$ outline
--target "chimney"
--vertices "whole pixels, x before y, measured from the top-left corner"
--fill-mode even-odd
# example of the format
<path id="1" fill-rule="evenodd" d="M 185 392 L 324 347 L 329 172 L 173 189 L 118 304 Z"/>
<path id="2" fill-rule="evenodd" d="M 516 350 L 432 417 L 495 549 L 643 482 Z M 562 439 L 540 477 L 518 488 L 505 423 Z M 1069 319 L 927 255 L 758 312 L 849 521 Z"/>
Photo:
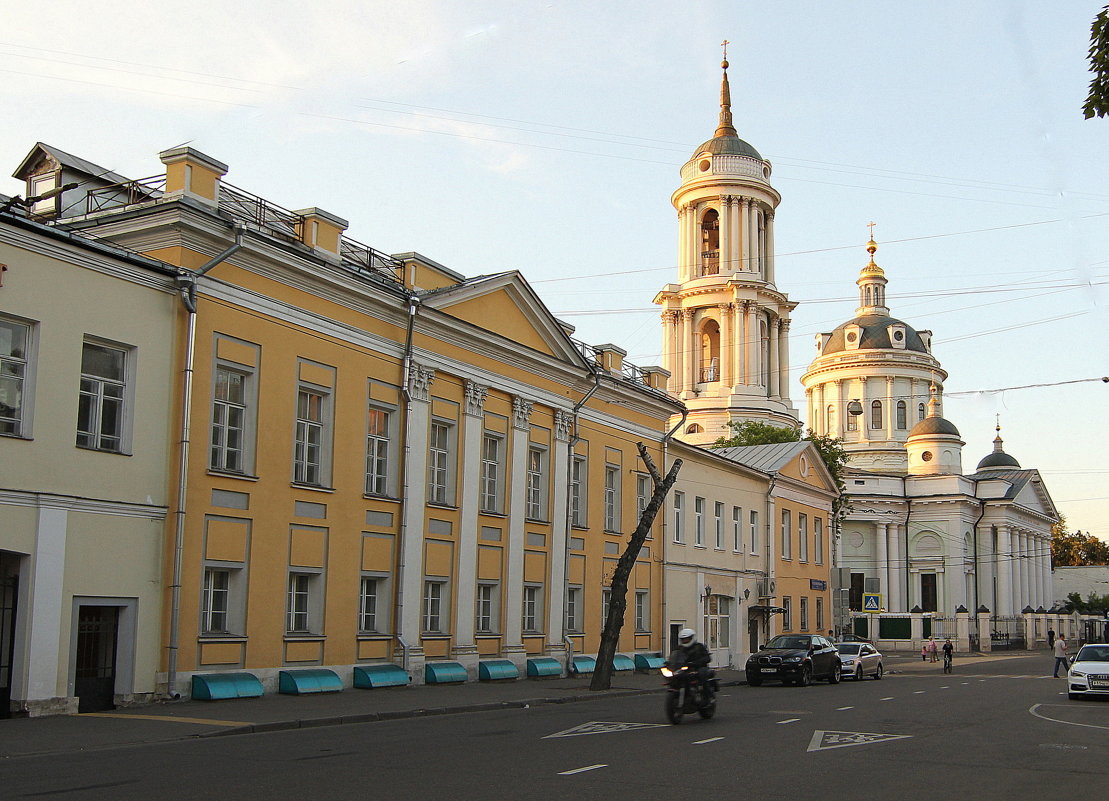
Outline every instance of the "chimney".
<path id="1" fill-rule="evenodd" d="M 659 366 L 647 366 L 641 368 L 646 385 L 651 388 L 665 392 L 667 388 L 668 379 L 672 376 L 671 372 Z"/>
<path id="2" fill-rule="evenodd" d="M 603 369 L 611 373 L 618 374 L 622 372 L 623 363 L 623 359 L 627 354 L 627 352 L 613 344 L 594 345 L 594 351 L 598 365 Z"/>
<path id="3" fill-rule="evenodd" d="M 347 221 L 321 209 L 313 207 L 294 211 L 303 218 L 300 224 L 300 236 L 302 242 L 321 256 L 334 260 L 340 257 L 340 244 L 342 235 L 349 225 Z"/>
<path id="4" fill-rule="evenodd" d="M 166 167 L 166 185 L 165 190 L 167 197 L 177 194 L 191 197 L 211 206 L 218 205 L 220 180 L 228 170 L 228 166 L 188 146 L 181 146 L 161 152 L 159 158 Z"/>

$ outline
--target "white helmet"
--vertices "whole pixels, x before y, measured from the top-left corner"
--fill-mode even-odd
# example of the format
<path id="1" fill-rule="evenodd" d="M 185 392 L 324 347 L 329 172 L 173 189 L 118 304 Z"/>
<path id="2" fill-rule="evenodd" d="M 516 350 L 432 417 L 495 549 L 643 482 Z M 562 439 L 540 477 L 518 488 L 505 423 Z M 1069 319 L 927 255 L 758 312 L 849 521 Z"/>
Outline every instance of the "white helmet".
<path id="1" fill-rule="evenodd" d="M 684 647 L 690 646 L 695 642 L 696 634 L 694 630 L 690 628 L 684 628 L 679 633 L 678 637 L 680 645 Z"/>

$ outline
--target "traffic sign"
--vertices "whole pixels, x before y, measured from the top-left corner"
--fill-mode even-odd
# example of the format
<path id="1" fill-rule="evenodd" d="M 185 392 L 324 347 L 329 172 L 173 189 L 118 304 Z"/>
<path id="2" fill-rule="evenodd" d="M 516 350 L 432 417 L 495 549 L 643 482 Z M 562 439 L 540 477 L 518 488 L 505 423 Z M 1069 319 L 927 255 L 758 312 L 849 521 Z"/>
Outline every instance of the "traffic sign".
<path id="1" fill-rule="evenodd" d="M 869 613 L 877 613 L 881 611 L 882 605 L 882 595 L 879 593 L 863 593 L 863 611 Z"/>

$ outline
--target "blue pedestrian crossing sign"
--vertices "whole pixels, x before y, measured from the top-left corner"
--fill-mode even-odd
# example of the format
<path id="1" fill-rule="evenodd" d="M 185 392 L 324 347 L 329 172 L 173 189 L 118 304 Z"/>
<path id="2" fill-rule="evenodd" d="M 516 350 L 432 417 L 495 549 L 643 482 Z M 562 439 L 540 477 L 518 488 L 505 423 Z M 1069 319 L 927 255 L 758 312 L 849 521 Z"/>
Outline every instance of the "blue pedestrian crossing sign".
<path id="1" fill-rule="evenodd" d="M 880 612 L 882 607 L 881 602 L 883 596 L 879 593 L 863 593 L 863 612 L 876 613 Z"/>

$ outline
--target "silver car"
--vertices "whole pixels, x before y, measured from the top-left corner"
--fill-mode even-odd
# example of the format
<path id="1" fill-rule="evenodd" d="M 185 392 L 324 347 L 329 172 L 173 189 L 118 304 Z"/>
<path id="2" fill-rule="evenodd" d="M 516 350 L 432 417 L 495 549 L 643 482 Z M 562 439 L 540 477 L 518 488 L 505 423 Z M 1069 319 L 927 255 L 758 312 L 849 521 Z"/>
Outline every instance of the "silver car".
<path id="1" fill-rule="evenodd" d="M 1109 644 L 1087 644 L 1080 649 L 1068 672 L 1068 698 L 1077 699 L 1096 696 L 1109 696 Z"/>
<path id="2" fill-rule="evenodd" d="M 853 678 L 860 681 L 864 676 L 872 676 L 880 681 L 884 672 L 883 659 L 881 654 L 872 644 L 863 642 L 836 643 L 836 648 L 840 655 L 842 674 L 843 678 Z"/>

